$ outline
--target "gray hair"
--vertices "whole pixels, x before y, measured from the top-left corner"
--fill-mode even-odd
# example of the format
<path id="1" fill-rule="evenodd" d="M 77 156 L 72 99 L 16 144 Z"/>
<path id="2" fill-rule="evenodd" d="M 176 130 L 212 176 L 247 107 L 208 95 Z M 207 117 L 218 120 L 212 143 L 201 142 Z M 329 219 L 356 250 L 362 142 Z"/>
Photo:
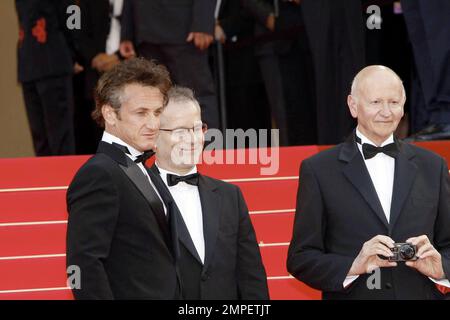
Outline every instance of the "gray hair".
<path id="1" fill-rule="evenodd" d="M 168 99 L 169 103 L 172 102 L 192 102 L 194 106 L 198 109 L 199 112 L 201 112 L 201 108 L 198 101 L 197 100 L 194 95 L 194 91 L 189 88 L 180 86 L 173 86 L 168 92 Z"/>

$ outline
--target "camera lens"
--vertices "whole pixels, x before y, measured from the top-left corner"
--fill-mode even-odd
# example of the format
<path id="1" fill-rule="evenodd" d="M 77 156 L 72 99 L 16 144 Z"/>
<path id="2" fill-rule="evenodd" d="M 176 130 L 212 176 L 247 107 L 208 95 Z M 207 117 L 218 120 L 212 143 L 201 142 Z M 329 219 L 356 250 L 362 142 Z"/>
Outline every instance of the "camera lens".
<path id="1" fill-rule="evenodd" d="M 400 257 L 404 260 L 410 260 L 415 257 L 416 252 L 415 247 L 409 244 L 405 244 L 401 246 L 399 251 Z"/>

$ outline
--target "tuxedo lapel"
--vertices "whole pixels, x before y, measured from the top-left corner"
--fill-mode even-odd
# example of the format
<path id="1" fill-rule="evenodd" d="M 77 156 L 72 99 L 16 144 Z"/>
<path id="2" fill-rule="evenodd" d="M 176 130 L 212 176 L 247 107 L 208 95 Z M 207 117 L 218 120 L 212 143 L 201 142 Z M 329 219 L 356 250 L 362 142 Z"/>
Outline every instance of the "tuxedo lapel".
<path id="1" fill-rule="evenodd" d="M 174 201 L 173 202 L 173 209 L 177 216 L 177 222 L 178 238 L 179 240 L 184 246 L 191 255 L 201 264 L 203 264 L 203 263 L 196 249 L 188 230 L 180 211 L 178 207 Z"/>
<path id="2" fill-rule="evenodd" d="M 343 172 L 346 177 L 359 192 L 382 223 L 389 229 L 389 225 L 371 179 L 363 159 L 356 145 L 354 133 L 343 145 L 338 159 L 347 163 L 343 169 Z"/>
<path id="3" fill-rule="evenodd" d="M 396 141 L 399 148 L 399 153 L 395 165 L 394 183 L 391 206 L 390 217 L 390 230 L 392 230 L 400 214 L 401 210 L 408 195 L 417 173 L 417 167 L 411 160 L 415 155 L 414 151 L 405 142 Z"/>
<path id="4" fill-rule="evenodd" d="M 183 218 L 180 211 L 171 194 L 168 188 L 163 181 L 155 164 L 149 170 L 152 174 L 151 176 L 152 180 L 155 184 L 160 192 L 161 196 L 169 209 L 170 215 L 172 221 L 171 225 L 173 234 L 177 234 L 177 238 L 173 238 L 173 242 L 178 244 L 178 240 L 184 245 L 191 255 L 195 257 L 200 264 L 204 264 L 203 263 L 200 258 L 193 242 Z M 179 257 L 179 247 L 176 251 Z"/>
<path id="5" fill-rule="evenodd" d="M 119 164 L 119 166 L 140 192 L 149 204 L 157 220 L 158 224 L 161 229 L 166 242 L 169 248 L 171 247 L 170 231 L 166 219 L 163 206 L 158 196 L 146 177 L 136 163 L 135 163 L 119 149 L 112 145 L 102 141 L 99 146 L 98 153 L 103 153 L 109 156 Z"/>
<path id="6" fill-rule="evenodd" d="M 213 255 L 219 227 L 219 223 L 221 203 L 221 198 L 217 191 L 217 187 L 200 175 L 199 178 L 199 186 L 198 184 L 203 216 L 203 224 L 205 243 L 205 261 L 202 273 L 206 272 Z"/>
<path id="7" fill-rule="evenodd" d="M 106 155 L 116 162 L 122 165 L 127 165 L 127 161 L 126 159 L 128 158 L 124 152 L 118 148 L 109 143 L 102 141 L 100 141 L 100 142 L 97 149 L 97 153 L 105 154 Z"/>

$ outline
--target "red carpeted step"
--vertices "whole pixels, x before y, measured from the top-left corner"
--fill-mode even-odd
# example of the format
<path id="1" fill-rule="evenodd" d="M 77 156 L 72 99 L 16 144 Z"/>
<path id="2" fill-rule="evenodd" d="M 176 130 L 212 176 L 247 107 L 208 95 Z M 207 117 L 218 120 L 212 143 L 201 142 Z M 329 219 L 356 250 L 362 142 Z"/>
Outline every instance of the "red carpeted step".
<path id="1" fill-rule="evenodd" d="M 264 246 L 260 247 L 263 263 L 265 267 L 266 271 L 268 277 L 277 276 L 285 276 L 289 275 L 289 274 L 286 268 L 286 263 L 288 247 L 287 245 L 278 245 L 276 246 Z"/>
<path id="2" fill-rule="evenodd" d="M 321 295 L 320 291 L 315 290 L 295 279 L 269 279 L 268 283 L 270 294 L 270 298 L 273 300 L 317 300 L 321 298 Z M 36 292 L 26 292 L 4 293 L 0 293 L 0 300 L 72 300 L 73 296 L 70 289 L 66 289 L 62 290 L 52 290 Z"/>
<path id="3" fill-rule="evenodd" d="M 19 256 L 50 254 L 58 254 L 65 253 L 66 245 L 65 247 L 67 223 L 61 224 L 38 225 L 24 226 L 0 227 L 0 257 Z"/>
<path id="4" fill-rule="evenodd" d="M 430 150 L 440 155 L 447 160 L 447 163 L 450 163 L 450 141 L 446 140 L 447 141 L 441 140 L 443 141 L 438 141 L 420 142 L 416 142 L 415 144 L 420 147 Z"/>
<path id="5" fill-rule="evenodd" d="M 0 193 L 0 223 L 15 222 L 46 221 L 51 220 L 67 220 L 66 205 L 66 190 L 57 190 L 55 191 L 38 191 L 12 192 Z M 241 188 L 250 211 L 290 209 L 295 208 L 296 196 L 298 184 L 298 180 L 283 180 L 279 181 L 239 182 L 234 183 Z"/>
<path id="6" fill-rule="evenodd" d="M 65 256 L 61 257 L 43 258 L 26 259 L 0 260 L 0 291 L 9 290 L 27 289 L 65 287 L 67 278 Z"/>
<path id="7" fill-rule="evenodd" d="M 1 159 L 0 189 L 58 186 L 67 186 L 80 166 L 91 156 L 61 156 L 59 157 L 19 158 L 9 159 Z M 240 164 L 237 162 L 239 150 L 227 151 L 227 153 L 233 153 L 236 160 L 232 163 L 226 164 L 227 158 L 230 162 L 231 157 L 224 156 L 223 159 L 224 164 L 207 165 L 205 159 L 204 163 L 199 165 L 199 170 L 203 173 L 221 179 L 231 179 L 261 177 L 261 168 L 268 168 L 271 164 L 262 164 L 260 159 L 264 160 L 256 152 L 258 164 L 251 164 L 249 160 L 249 153 L 254 151 L 245 150 L 245 154 L 246 164 Z M 298 170 L 300 162 L 305 158 L 317 153 L 318 146 L 306 146 L 304 147 L 288 147 L 279 149 L 279 163 L 275 166 L 279 168 L 270 176 L 289 176 L 298 175 Z M 266 152 L 260 151 L 263 155 Z M 149 161 L 149 165 L 153 161 Z M 269 152 L 269 159 L 271 155 Z"/>
<path id="8" fill-rule="evenodd" d="M 268 283 L 270 295 L 270 298 L 274 300 L 317 300 L 321 299 L 321 292 L 310 287 L 294 278 L 287 279 L 277 279 L 269 280 Z"/>
<path id="9" fill-rule="evenodd" d="M 282 181 L 271 181 L 249 182 L 238 183 L 237 185 L 241 188 L 248 207 L 250 211 L 259 211 L 287 209 L 291 209 L 295 208 L 297 188 L 298 186 L 298 180 L 284 180 Z"/>
<path id="10" fill-rule="evenodd" d="M 6 226 L 0 227 L 0 256 L 6 256 L 30 255 L 60 253 L 65 251 L 65 242 L 67 223 L 57 223 L 55 224 L 27 225 L 25 226 Z M 293 213 L 275 214 L 251 215 L 252 220 L 257 234 L 258 243 L 268 244 L 273 243 L 285 243 L 290 241 L 292 232 Z"/>
<path id="11" fill-rule="evenodd" d="M 0 223 L 21 222 L 48 221 L 49 220 L 67 220 L 66 205 L 66 190 L 56 190 L 54 191 L 37 191 L 15 192 L 10 192 L 0 193 Z"/>
<path id="12" fill-rule="evenodd" d="M 57 288 L 51 289 L 50 290 L 25 292 L 16 292 L 0 293 L 0 300 L 74 300 L 73 295 L 71 289 L 63 289 Z"/>
<path id="13" fill-rule="evenodd" d="M 250 215 L 257 237 L 258 242 L 269 243 L 290 242 L 292 234 L 293 224 L 295 212 L 288 212 L 286 213 L 279 213 L 257 214 L 252 214 Z"/>
<path id="14" fill-rule="evenodd" d="M 65 156 L 61 157 L 16 158 L 12 159 L 0 159 L 0 189 L 15 188 L 58 186 L 68 185 L 79 168 L 90 156 Z M 285 147 L 279 149 L 279 169 L 275 176 L 294 176 L 298 175 L 298 169 L 302 160 L 316 153 L 320 150 L 329 148 L 329 146 L 304 146 L 302 147 Z M 201 172 L 222 179 L 227 179 L 248 178 L 260 176 L 260 168 L 267 165 L 259 165 L 221 164 L 209 165 L 203 164 L 199 166 Z M 450 162 L 450 141 L 435 141 L 437 142 L 416 143 L 422 147 L 437 152 Z"/>
<path id="15" fill-rule="evenodd" d="M 279 149 L 278 163 L 276 163 L 274 156 L 271 160 L 271 154 L 269 150 L 267 161 L 268 160 L 272 161 L 262 165 L 261 159 L 265 159 L 259 157 L 258 153 L 253 153 L 258 163 L 259 164 L 251 164 L 249 154 L 251 152 L 255 152 L 255 149 L 246 150 L 244 155 L 246 160 L 246 164 L 241 164 L 238 161 L 238 154 L 242 152 L 242 150 L 228 150 L 223 162 L 232 160 L 234 158 L 226 156 L 230 154 L 234 154 L 235 162 L 228 164 L 221 164 L 207 165 L 206 162 L 199 166 L 199 171 L 204 174 L 220 179 L 230 179 L 278 176 L 297 176 L 299 171 L 299 166 L 302 160 L 311 156 L 318 152 L 318 146 L 304 146 L 302 147 L 284 147 Z M 272 175 L 264 175 L 261 169 L 269 168 L 271 165 L 273 169 L 278 169 Z M 265 148 L 259 151 L 264 155 L 266 154 Z"/>
<path id="16" fill-rule="evenodd" d="M 18 158 L 10 159 L 0 159 L 0 189 L 19 188 L 43 187 L 56 186 L 67 186 L 81 165 L 86 162 L 89 156 L 64 156 L 58 157 L 53 157 Z"/>

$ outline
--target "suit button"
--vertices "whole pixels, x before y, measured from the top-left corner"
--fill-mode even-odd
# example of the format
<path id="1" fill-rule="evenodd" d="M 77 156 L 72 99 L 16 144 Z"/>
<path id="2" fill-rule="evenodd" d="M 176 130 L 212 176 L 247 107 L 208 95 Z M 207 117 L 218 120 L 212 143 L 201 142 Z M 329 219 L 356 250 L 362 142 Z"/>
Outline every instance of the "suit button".
<path id="1" fill-rule="evenodd" d="M 387 289 L 391 289 L 392 288 L 392 284 L 389 282 L 388 281 L 385 285 L 386 290 Z"/>

